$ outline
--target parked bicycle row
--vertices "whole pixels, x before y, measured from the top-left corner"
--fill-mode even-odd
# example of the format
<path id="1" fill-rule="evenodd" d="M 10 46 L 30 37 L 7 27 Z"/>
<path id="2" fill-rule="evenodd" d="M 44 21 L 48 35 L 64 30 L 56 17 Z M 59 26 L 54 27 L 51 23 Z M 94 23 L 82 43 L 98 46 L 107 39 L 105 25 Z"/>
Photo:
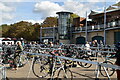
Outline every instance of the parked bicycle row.
<path id="1" fill-rule="evenodd" d="M 36 47 L 31 47 L 30 53 L 38 53 L 38 54 L 40 53 L 41 54 L 42 53 L 42 54 L 52 54 L 52 55 L 57 55 L 57 56 L 65 56 L 65 57 L 75 58 L 75 59 L 82 59 L 87 61 L 97 61 L 99 60 L 98 57 L 101 58 L 104 60 L 102 62 L 106 64 L 113 64 L 114 60 L 113 60 L 113 62 L 111 62 L 110 58 L 108 56 L 109 53 L 114 53 L 114 51 L 100 51 L 100 50 L 94 48 L 94 50 L 86 50 L 85 47 L 75 47 L 75 46 L 67 46 L 65 45 L 65 46 L 63 46 L 58 49 L 58 48 L 57 49 L 52 47 L 52 48 L 41 48 L 41 47 L 38 47 L 36 48 Z M 51 65 L 53 63 L 51 58 L 55 59 L 55 58 L 52 57 L 47 57 L 47 58 L 46 57 L 44 58 L 44 57 L 40 57 L 40 56 L 34 56 L 35 58 L 34 62 L 33 62 L 33 67 L 32 67 L 33 68 L 33 72 L 37 77 L 45 77 L 41 75 L 42 72 L 44 72 L 44 74 L 48 75 L 49 74 L 52 75 L 53 73 L 50 74 L 50 73 L 46 73 L 44 72 L 44 69 L 46 69 L 46 68 L 43 67 L 47 66 L 47 70 L 45 70 L 45 71 L 48 71 L 49 72 L 53 68 L 53 65 Z M 67 67 L 70 67 L 71 68 L 71 66 L 76 67 L 76 65 L 75 65 L 77 63 L 77 65 L 81 66 L 81 67 L 84 67 L 84 68 L 90 68 L 93 65 L 88 63 L 84 63 L 84 62 L 75 62 L 75 61 L 71 61 L 71 60 L 64 60 L 63 59 L 61 60 L 61 59 L 56 58 L 56 61 L 53 61 L 56 62 L 54 65 L 56 65 L 56 64 L 61 63 L 61 64 L 67 65 Z M 115 72 L 115 69 L 112 69 L 112 68 L 107 68 L 108 73 L 109 72 L 109 76 L 112 76 L 114 73 Z M 35 65 L 37 65 L 38 66 L 39 65 L 41 67 L 41 65 L 44 65 L 42 66 L 43 69 L 42 70 L 40 69 L 40 73 L 37 74 L 35 70 L 37 70 L 38 71 L 39 69 L 34 69 L 37 67 L 34 68 Z M 100 71 L 103 76 L 107 77 L 107 75 L 103 69 L 104 69 L 104 67 L 102 67 L 100 68 Z M 64 69 L 62 69 L 64 73 Z M 101 54 L 98 56 L 98 54 Z M 40 62 L 37 62 L 37 61 L 40 61 Z M 39 64 L 36 64 L 36 63 L 39 63 Z M 51 64 L 50 62 L 52 62 Z M 50 64 L 49 66 L 48 64 Z M 52 68 L 50 68 L 50 67 L 52 67 Z M 58 67 L 59 69 L 60 67 Z M 42 51 L 40 52 L 40 51 Z M 49 69 L 48 68 L 49 67 Z M 90 51 L 91 51 L 91 52 Z M 104 59 L 103 59 L 104 58 Z M 50 60 L 49 60 L 50 59 Z M 46 61 L 46 62 L 45 61 Z M 44 63 L 45 62 L 45 63 Z M 43 63 L 43 64 L 42 64 Z M 69 65 L 70 64 L 70 65 Z M 51 65 L 51 66 L 50 65 Z M 69 66 L 68 65 L 69 65 Z M 55 69 L 55 68 L 54 68 Z M 70 72 L 70 71 L 69 72 Z M 39 76 L 40 75 L 40 76 Z"/>
<path id="2" fill-rule="evenodd" d="M 51 46 L 46 47 L 42 45 L 33 45 L 29 46 L 24 46 L 24 50 L 19 52 L 17 52 L 17 46 L 4 46 L 3 48 L 3 52 L 1 57 L 3 58 L 2 63 L 6 64 L 10 64 L 11 67 L 19 66 L 20 67 L 26 64 L 30 60 L 34 57 L 33 67 L 33 73 L 38 77 L 46 77 L 49 73 L 49 76 L 53 76 L 54 74 L 54 70 L 57 69 L 58 69 L 58 72 L 57 77 L 59 76 L 61 71 L 63 72 L 66 73 L 66 69 L 71 75 L 72 77 L 73 73 L 68 69 L 72 67 L 78 67 L 74 64 L 76 64 L 82 67 L 87 68 L 89 68 L 93 65 L 91 64 L 81 62 L 77 62 L 69 60 L 59 59 L 53 56 L 51 57 L 34 56 L 30 54 L 28 54 L 31 53 L 36 53 L 49 54 L 53 55 L 69 57 L 73 58 L 86 60 L 89 61 L 97 61 L 99 60 L 98 57 L 104 59 L 102 62 L 108 64 L 113 64 L 110 60 L 109 56 L 108 55 L 112 53 L 115 54 L 115 52 L 114 48 L 106 48 L 108 47 L 102 48 L 94 47 L 90 47 L 87 50 L 85 46 L 73 45 L 63 45 L 61 46 L 55 45 L 55 47 L 53 46 L 49 47 Z M 114 74 L 115 70 L 115 69 L 110 68 L 106 69 L 110 72 L 109 76 L 112 76 Z M 34 69 L 38 67 L 34 67 L 37 66 L 35 65 L 40 66 L 40 73 L 38 73 L 37 75 L 36 70 L 38 71 L 39 69 Z M 100 71 L 103 76 L 107 76 L 103 71 L 102 73 L 103 69 L 102 66 Z M 28 53 L 26 53 L 22 51 L 30 52 Z M 42 73 L 44 73 L 44 75 L 39 75 Z M 57 68 L 54 67 L 57 66 Z M 65 76 L 67 74 L 63 75 Z"/>

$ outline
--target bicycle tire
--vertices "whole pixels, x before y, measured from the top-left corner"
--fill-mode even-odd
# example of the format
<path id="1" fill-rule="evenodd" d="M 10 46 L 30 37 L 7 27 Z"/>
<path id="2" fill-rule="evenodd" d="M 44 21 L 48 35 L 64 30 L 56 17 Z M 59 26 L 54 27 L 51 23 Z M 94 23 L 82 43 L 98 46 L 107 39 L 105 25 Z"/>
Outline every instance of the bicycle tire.
<path id="1" fill-rule="evenodd" d="M 39 78 L 46 78 L 44 77 L 48 76 L 49 72 L 49 65 L 48 64 L 50 63 L 46 62 L 43 62 L 45 63 L 41 62 L 41 59 L 39 58 L 37 59 L 35 59 L 32 66 L 32 70 L 34 75 Z"/>
<path id="2" fill-rule="evenodd" d="M 111 68 L 106 68 L 107 72 L 108 72 L 109 76 L 111 76 L 115 73 L 115 69 Z M 100 67 L 100 72 L 102 76 L 107 77 L 107 73 L 106 75 L 105 71 L 102 70 L 103 66 Z M 106 61 L 102 62 L 108 64 L 109 63 L 110 64 L 114 64 L 112 62 L 108 61 Z M 108 70 L 111 69 L 110 71 L 113 71 L 109 73 Z"/>
<path id="3" fill-rule="evenodd" d="M 92 64 L 80 62 L 77 62 L 78 65 L 85 68 L 89 68 L 93 65 Z M 89 58 L 87 58 L 83 57 L 85 58 L 81 58 L 85 60 L 90 60 L 91 62 L 91 59 Z"/>
<path id="4" fill-rule="evenodd" d="M 27 55 L 23 54 L 21 54 L 20 57 L 20 63 L 23 65 L 27 64 L 28 60 L 28 59 Z"/>
<path id="5" fill-rule="evenodd" d="M 66 60 L 66 63 L 69 64 L 73 63 L 73 61 L 71 60 Z"/>
<path id="6" fill-rule="evenodd" d="M 70 80 L 74 79 L 73 78 L 73 76 L 72 71 L 68 68 L 63 68 L 65 69 L 65 73 L 64 70 L 61 68 L 58 72 L 57 76 L 58 80 L 60 78 L 66 78 Z"/>
<path id="7" fill-rule="evenodd" d="M 14 58 L 14 63 L 17 65 L 21 64 L 20 63 L 20 56 L 18 55 L 17 54 Z"/>

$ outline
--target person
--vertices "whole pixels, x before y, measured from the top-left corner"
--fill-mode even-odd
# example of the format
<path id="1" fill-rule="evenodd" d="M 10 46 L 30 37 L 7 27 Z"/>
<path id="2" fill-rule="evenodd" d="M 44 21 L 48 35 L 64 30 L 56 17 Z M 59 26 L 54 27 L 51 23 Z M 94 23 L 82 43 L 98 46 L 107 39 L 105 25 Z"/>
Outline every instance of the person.
<path id="1" fill-rule="evenodd" d="M 53 42 L 50 42 L 50 47 L 53 47 L 54 46 Z"/>
<path id="2" fill-rule="evenodd" d="M 115 57 L 116 55 L 116 60 L 115 64 L 119 66 L 120 66 L 120 43 L 119 41 L 116 45 L 116 53 Z M 120 70 L 116 70 L 117 74 L 117 79 L 120 80 Z"/>
<path id="3" fill-rule="evenodd" d="M 100 41 L 100 46 L 103 47 L 104 45 L 101 39 Z"/>
<path id="4" fill-rule="evenodd" d="M 86 50 L 89 50 L 87 52 L 88 55 L 91 55 L 91 52 L 89 51 L 90 49 L 91 51 L 89 42 L 86 42 L 85 47 Z"/>
<path id="5" fill-rule="evenodd" d="M 90 50 L 90 46 L 89 42 L 86 42 L 85 46 L 86 48 L 86 50 Z"/>
<path id="6" fill-rule="evenodd" d="M 16 51 L 20 53 L 22 50 L 23 52 L 23 47 L 20 41 L 17 42 L 17 47 Z"/>
<path id="7" fill-rule="evenodd" d="M 18 61 L 15 60 L 17 60 L 16 57 L 23 51 L 23 47 L 20 41 L 18 41 L 17 44 L 17 48 L 14 55 L 14 60 L 12 66 L 13 64 L 13 68 L 11 69 L 16 70 L 17 70 L 17 66 L 18 62 L 17 64 Z"/>
<path id="8" fill-rule="evenodd" d="M 92 44 L 93 47 L 98 47 L 98 43 L 97 40 L 94 40 Z"/>

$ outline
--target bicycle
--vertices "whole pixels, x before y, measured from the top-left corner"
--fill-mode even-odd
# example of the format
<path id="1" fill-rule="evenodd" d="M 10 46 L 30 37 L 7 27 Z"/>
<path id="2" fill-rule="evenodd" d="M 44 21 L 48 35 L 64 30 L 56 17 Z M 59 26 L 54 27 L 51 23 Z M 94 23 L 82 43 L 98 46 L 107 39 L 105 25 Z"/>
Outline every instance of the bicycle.
<path id="1" fill-rule="evenodd" d="M 73 77 L 72 73 L 68 66 L 67 66 L 65 62 L 62 62 L 66 60 L 61 60 L 57 58 L 53 53 L 52 56 L 53 57 L 44 57 L 44 58 L 40 56 L 39 57 L 35 57 L 35 59 L 33 63 L 32 69 L 35 76 L 39 78 L 44 78 L 48 76 L 51 78 L 54 78 L 52 77 L 56 76 L 56 78 L 68 78 L 72 79 Z M 58 66 L 57 62 L 61 62 L 60 63 Z M 55 72 L 57 72 L 57 75 L 55 75 Z M 38 68 L 38 69 L 35 68 L 39 67 Z M 39 69 L 39 73 L 38 71 Z"/>
<path id="2" fill-rule="evenodd" d="M 102 63 L 106 64 L 110 64 L 113 65 L 113 63 L 111 61 L 110 56 L 106 56 L 105 59 L 104 63 L 103 61 Z M 111 76 L 115 73 L 115 69 L 111 68 L 106 68 L 107 71 L 109 76 Z M 105 67 L 101 66 L 100 67 L 100 72 L 102 76 L 107 77 L 107 75 L 105 71 Z"/>

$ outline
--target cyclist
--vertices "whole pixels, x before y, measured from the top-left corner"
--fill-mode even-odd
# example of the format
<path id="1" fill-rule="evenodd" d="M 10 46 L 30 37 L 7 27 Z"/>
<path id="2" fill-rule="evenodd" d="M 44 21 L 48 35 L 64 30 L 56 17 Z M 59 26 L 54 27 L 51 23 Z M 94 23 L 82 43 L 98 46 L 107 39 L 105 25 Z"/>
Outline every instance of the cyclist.
<path id="1" fill-rule="evenodd" d="M 120 42 L 118 42 L 116 46 L 116 53 L 115 57 L 116 55 L 116 60 L 115 64 L 119 66 L 120 66 Z M 120 70 L 116 70 L 117 74 L 117 79 L 120 80 Z"/>
<path id="2" fill-rule="evenodd" d="M 23 47 L 20 41 L 19 42 L 18 40 L 17 45 L 16 53 L 19 53 L 23 51 Z"/>
<path id="3" fill-rule="evenodd" d="M 13 66 L 14 64 L 13 69 L 17 70 L 17 66 L 18 62 L 16 58 L 23 50 L 23 47 L 20 41 L 18 41 L 17 44 L 17 48 L 14 55 L 14 59 Z"/>

